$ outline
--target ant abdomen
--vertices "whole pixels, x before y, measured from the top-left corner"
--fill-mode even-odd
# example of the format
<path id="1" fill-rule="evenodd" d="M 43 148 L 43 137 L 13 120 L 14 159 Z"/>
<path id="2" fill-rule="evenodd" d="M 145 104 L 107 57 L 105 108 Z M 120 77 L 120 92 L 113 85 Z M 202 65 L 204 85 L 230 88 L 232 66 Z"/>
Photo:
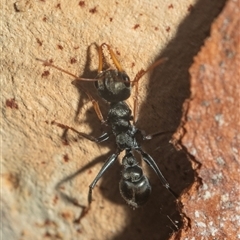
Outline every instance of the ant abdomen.
<path id="1" fill-rule="evenodd" d="M 149 181 L 147 177 L 143 175 L 142 169 L 140 166 L 136 165 L 137 166 L 127 168 L 123 170 L 122 174 L 122 178 L 119 184 L 120 192 L 122 196 L 128 204 L 134 208 L 137 208 L 143 205 L 148 201 L 151 191 L 151 187 Z"/>
<path id="2" fill-rule="evenodd" d="M 131 152 L 128 152 L 123 159 L 122 163 L 124 168 L 122 172 L 122 179 L 121 179 L 119 184 L 120 192 L 122 196 L 128 204 L 134 208 L 137 208 L 145 204 L 148 200 L 149 196 L 151 192 L 151 187 L 148 178 L 144 175 L 141 167 L 139 166 L 137 161 Z"/>

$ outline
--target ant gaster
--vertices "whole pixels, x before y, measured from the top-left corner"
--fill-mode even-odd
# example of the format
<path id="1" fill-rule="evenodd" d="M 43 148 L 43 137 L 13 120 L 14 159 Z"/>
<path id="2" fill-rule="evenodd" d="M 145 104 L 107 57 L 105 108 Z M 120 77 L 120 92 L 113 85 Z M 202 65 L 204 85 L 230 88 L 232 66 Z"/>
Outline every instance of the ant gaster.
<path id="1" fill-rule="evenodd" d="M 80 78 L 52 64 L 52 62 L 47 62 L 39 59 L 37 60 L 43 61 L 45 66 L 51 66 L 72 76 L 77 80 L 86 81 L 94 81 L 97 91 L 102 98 L 109 103 L 108 117 L 105 121 L 103 117 L 98 104 L 88 92 L 84 89 L 85 92 L 93 104 L 95 110 L 98 117 L 103 124 L 110 126 L 111 131 L 103 133 L 100 137 L 96 138 L 78 131 L 71 127 L 55 122 L 54 123 L 63 128 L 72 130 L 81 136 L 97 143 L 106 141 L 113 133 L 117 147 L 116 152 L 111 155 L 103 165 L 101 169 L 89 187 L 88 199 L 89 207 L 92 201 L 92 191 L 99 180 L 110 166 L 115 162 L 122 151 L 125 151 L 125 155 L 122 160 L 122 176 L 119 185 L 120 192 L 122 196 L 129 205 L 134 208 L 137 208 L 146 203 L 151 192 L 151 186 L 148 179 L 144 174 L 142 169 L 135 157 L 133 153 L 138 152 L 144 161 L 155 171 L 164 187 L 170 191 L 176 199 L 177 196 L 170 187 L 154 160 L 149 154 L 143 151 L 137 140 L 138 134 L 144 140 L 150 139 L 155 136 L 164 133 L 161 132 L 150 135 L 146 135 L 135 126 L 136 119 L 137 106 L 138 82 L 142 76 L 167 59 L 163 58 L 153 64 L 146 70 L 140 70 L 136 75 L 133 81 L 130 81 L 129 77 L 123 70 L 114 53 L 108 44 L 103 43 L 99 48 L 99 61 L 98 74 L 96 79 L 92 79 Z M 103 47 L 106 46 L 117 70 L 111 68 L 103 71 Z M 131 96 L 131 88 L 135 85 L 134 111 L 132 117 L 132 112 L 125 101 Z"/>

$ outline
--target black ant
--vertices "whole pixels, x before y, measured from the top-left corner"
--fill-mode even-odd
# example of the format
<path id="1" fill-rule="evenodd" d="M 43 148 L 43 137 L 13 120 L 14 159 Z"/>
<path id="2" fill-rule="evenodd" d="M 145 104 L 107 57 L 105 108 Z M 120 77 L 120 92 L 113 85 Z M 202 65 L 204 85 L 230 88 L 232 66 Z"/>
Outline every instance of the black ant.
<path id="1" fill-rule="evenodd" d="M 108 140 L 111 135 L 114 135 L 117 148 L 116 152 L 109 157 L 89 187 L 88 199 L 89 207 L 92 201 L 92 192 L 99 179 L 100 179 L 109 167 L 115 162 L 122 151 L 125 151 L 125 155 L 122 160 L 122 176 L 119 185 L 120 193 L 127 203 L 133 208 L 137 208 L 146 203 L 151 192 L 151 186 L 148 179 L 144 174 L 143 171 L 135 157 L 133 152 L 138 152 L 142 158 L 155 172 L 158 176 L 164 187 L 177 199 L 177 195 L 173 191 L 152 157 L 147 153 L 143 151 L 137 139 L 139 135 L 143 140 L 147 140 L 164 133 L 160 132 L 150 135 L 146 135 L 135 126 L 137 107 L 138 82 L 142 77 L 145 74 L 166 60 L 166 58 L 162 58 L 153 64 L 146 70 L 140 70 L 136 75 L 133 81 L 130 81 L 129 77 L 122 68 L 110 46 L 104 43 L 98 49 L 99 59 L 98 74 L 96 79 L 92 79 L 80 78 L 52 64 L 52 62 L 47 62 L 39 59 L 37 60 L 43 61 L 45 66 L 50 66 L 55 68 L 72 76 L 77 80 L 84 81 L 95 81 L 95 86 L 100 96 L 109 103 L 108 117 L 105 121 L 103 117 L 98 104 L 88 92 L 84 90 L 91 101 L 98 117 L 102 124 L 110 127 L 110 131 L 104 132 L 100 137 L 96 138 L 78 131 L 71 127 L 58 123 L 54 121 L 53 123 L 66 130 L 70 129 L 88 140 L 98 143 Z M 111 68 L 103 71 L 103 49 L 104 45 L 108 50 L 111 58 L 117 70 Z M 131 88 L 135 86 L 134 110 L 132 117 L 132 112 L 125 101 L 131 96 Z"/>

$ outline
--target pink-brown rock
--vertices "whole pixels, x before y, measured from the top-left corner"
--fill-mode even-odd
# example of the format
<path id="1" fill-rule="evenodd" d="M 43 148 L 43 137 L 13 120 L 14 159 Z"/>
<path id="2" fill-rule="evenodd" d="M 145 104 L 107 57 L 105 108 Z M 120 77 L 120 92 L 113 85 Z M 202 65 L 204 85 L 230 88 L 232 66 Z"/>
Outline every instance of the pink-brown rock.
<path id="1" fill-rule="evenodd" d="M 206 41 L 200 52 L 194 59 L 194 63 L 190 69 L 191 79 L 191 97 L 187 105 L 184 128 L 186 132 L 182 139 L 182 143 L 187 149 L 193 160 L 199 164 L 196 170 L 198 176 L 196 182 L 189 191 L 184 194 L 181 199 L 183 206 L 183 211 L 189 219 L 191 227 L 187 227 L 178 234 L 177 239 L 225 239 L 230 240 L 239 239 L 240 235 L 240 217 L 239 201 L 240 197 L 239 178 L 240 165 L 239 161 L 240 131 L 240 111 L 239 104 L 240 86 L 239 82 L 240 78 L 240 47 L 239 43 L 240 37 L 240 1 L 229 0 L 224 9 L 212 26 L 210 36 Z"/>

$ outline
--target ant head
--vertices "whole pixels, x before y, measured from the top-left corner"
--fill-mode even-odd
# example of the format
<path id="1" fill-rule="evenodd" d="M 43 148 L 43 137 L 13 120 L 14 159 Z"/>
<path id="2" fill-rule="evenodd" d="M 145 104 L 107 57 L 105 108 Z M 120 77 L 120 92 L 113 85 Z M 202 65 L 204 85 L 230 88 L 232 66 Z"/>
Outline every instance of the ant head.
<path id="1" fill-rule="evenodd" d="M 110 69 L 111 70 L 102 71 L 97 77 L 99 80 L 95 82 L 95 85 L 101 97 L 107 101 L 108 102 L 118 102 L 123 101 L 129 98 L 131 93 L 131 87 L 130 80 L 128 76 L 125 72 L 121 72 L 116 70 Z"/>

